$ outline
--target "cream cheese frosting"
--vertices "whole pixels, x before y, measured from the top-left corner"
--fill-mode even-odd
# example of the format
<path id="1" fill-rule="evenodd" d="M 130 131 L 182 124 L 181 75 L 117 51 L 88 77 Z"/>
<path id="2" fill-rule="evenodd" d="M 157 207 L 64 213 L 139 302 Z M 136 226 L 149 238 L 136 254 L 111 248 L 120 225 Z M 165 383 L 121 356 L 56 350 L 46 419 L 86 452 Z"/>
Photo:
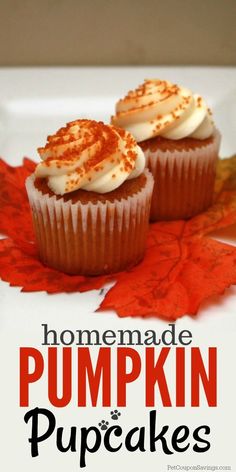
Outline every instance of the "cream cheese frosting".
<path id="1" fill-rule="evenodd" d="M 104 123 L 91 120 L 77 120 L 69 123 L 52 136 L 48 136 L 46 146 L 38 149 L 42 162 L 36 167 L 35 176 L 42 178 L 47 178 L 49 187 L 55 194 L 62 195 L 80 189 L 102 193 L 106 193 L 116 189 L 127 179 L 131 179 L 137 177 L 143 172 L 145 165 L 145 158 L 143 152 L 136 142 L 131 134 L 123 129 L 119 129 L 112 125 L 105 125 Z"/>
<path id="2" fill-rule="evenodd" d="M 212 136 L 214 129 L 214 124 L 212 120 L 211 113 L 205 102 L 201 96 L 193 93 L 188 89 L 159 79 L 147 80 L 135 90 L 128 92 L 127 96 L 117 102 L 116 109 L 116 114 L 111 119 L 112 124 L 124 128 L 134 136 L 137 142 L 140 142 L 158 136 L 174 140 L 190 137 L 202 140 Z"/>

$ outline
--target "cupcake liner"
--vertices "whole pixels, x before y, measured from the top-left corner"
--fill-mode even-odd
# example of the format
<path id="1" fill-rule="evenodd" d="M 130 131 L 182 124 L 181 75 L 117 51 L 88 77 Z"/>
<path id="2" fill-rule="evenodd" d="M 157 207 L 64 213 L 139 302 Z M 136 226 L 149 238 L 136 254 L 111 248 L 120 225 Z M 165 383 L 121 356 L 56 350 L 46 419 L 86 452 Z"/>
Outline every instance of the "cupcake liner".
<path id="1" fill-rule="evenodd" d="M 138 193 L 119 200 L 100 202 L 95 203 L 91 202 L 86 203 L 66 201 L 61 198 L 44 194 L 34 187 L 35 176 L 30 176 L 26 182 L 26 187 L 31 207 L 40 260 L 47 265 L 70 274 L 94 275 L 117 272 L 135 265 L 143 258 L 147 233 L 153 184 L 153 178 L 150 172 L 146 168 L 146 184 Z"/>
<path id="2" fill-rule="evenodd" d="M 189 218 L 205 210 L 212 204 L 215 178 L 216 166 L 220 142 L 220 133 L 216 131 L 213 137 L 213 141 L 205 146 L 189 150 L 163 151 L 158 149 L 154 152 L 149 149 L 145 149 L 146 163 L 147 166 L 154 176 L 154 187 L 152 200 L 150 217 L 151 221 L 162 220 L 185 219 Z"/>

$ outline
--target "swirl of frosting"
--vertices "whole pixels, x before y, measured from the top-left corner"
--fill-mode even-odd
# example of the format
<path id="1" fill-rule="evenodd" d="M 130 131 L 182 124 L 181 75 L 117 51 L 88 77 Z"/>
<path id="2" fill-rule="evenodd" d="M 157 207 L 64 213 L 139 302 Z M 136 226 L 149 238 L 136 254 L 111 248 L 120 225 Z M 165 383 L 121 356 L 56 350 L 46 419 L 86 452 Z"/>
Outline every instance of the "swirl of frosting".
<path id="1" fill-rule="evenodd" d="M 55 135 L 48 136 L 47 143 L 44 147 L 38 149 L 42 161 L 36 168 L 35 173 L 36 177 L 47 178 L 49 188 L 56 194 L 60 195 L 80 189 L 102 193 L 107 193 L 117 188 L 127 179 L 135 178 L 143 172 L 145 165 L 145 158 L 141 149 L 137 144 L 131 134 L 124 130 L 111 125 L 106 125 L 103 123 L 90 120 L 77 120 L 69 123 L 58 131 Z"/>
<path id="2" fill-rule="evenodd" d="M 211 117 L 211 113 L 202 97 L 196 94 L 192 94 L 190 90 L 168 82 L 157 79 L 147 80 L 134 91 L 130 91 L 124 99 L 119 100 L 116 106 L 116 114 L 111 119 L 112 124 L 123 128 L 130 132 L 138 142 L 158 136 L 174 140 L 190 137 L 203 140 L 211 136 L 214 129 L 214 125 Z"/>

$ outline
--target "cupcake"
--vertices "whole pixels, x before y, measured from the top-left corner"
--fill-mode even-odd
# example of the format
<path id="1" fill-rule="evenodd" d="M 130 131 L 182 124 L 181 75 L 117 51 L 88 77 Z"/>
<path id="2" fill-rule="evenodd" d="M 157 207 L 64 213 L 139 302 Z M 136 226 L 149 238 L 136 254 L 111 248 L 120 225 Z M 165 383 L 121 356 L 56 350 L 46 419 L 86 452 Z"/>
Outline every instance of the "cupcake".
<path id="1" fill-rule="evenodd" d="M 111 120 L 112 124 L 123 128 L 131 133 L 145 153 L 147 166 L 154 176 L 154 188 L 151 207 L 151 221 L 162 220 L 186 219 L 204 211 L 212 204 L 216 167 L 220 142 L 220 135 L 213 124 L 211 112 L 202 97 L 185 88 L 173 84 L 168 81 L 157 80 L 147 80 L 135 90 L 128 92 L 127 96 L 116 104 L 116 113 Z"/>
<path id="2" fill-rule="evenodd" d="M 69 274 L 94 275 L 117 272 L 131 267 L 141 261 L 144 255 L 153 186 L 153 177 L 145 167 L 145 155 L 130 134 L 124 130 L 99 122 L 88 120 L 78 120 L 67 124 L 52 136 L 48 137 L 46 146 L 38 149 L 42 162 L 36 166 L 35 173 L 26 180 L 26 187 L 31 207 L 39 255 L 42 262 L 51 267 Z"/>

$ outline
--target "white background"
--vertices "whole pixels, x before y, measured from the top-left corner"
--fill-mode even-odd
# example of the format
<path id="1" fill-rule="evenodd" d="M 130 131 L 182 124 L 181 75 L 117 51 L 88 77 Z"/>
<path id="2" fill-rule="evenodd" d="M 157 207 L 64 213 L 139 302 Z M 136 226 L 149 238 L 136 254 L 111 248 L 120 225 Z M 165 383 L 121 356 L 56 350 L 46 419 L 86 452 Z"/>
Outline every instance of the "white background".
<path id="1" fill-rule="evenodd" d="M 117 68 L 97 69 L 93 68 L 49 69 L 1 69 L 0 74 L 0 155 L 13 165 L 20 164 L 22 157 L 27 156 L 37 160 L 36 148 L 45 143 L 46 136 L 68 121 L 81 117 L 108 120 L 113 111 L 116 100 L 146 78 L 159 77 L 184 85 L 203 95 L 213 109 L 215 121 L 223 136 L 221 151 L 221 157 L 228 156 L 236 151 L 236 70 L 232 68 L 160 68 Z M 79 452 L 62 454 L 57 451 L 54 436 L 40 447 L 40 457 L 31 459 L 27 440 L 31 428 L 23 422 L 25 411 L 19 407 L 19 346 L 40 347 L 42 340 L 42 322 L 59 332 L 65 329 L 97 329 L 101 332 L 107 329 L 139 329 L 143 331 L 150 329 L 160 332 L 166 328 L 166 323 L 154 318 L 146 320 L 130 318 L 120 319 L 114 312 L 94 313 L 101 300 L 99 292 L 50 295 L 43 293 L 21 293 L 20 289 L 10 287 L 3 281 L 0 285 L 0 419 L 0 463 L 4 472 L 12 472 L 16 470 L 33 471 L 52 470 L 73 472 L 79 469 Z M 236 288 L 231 288 L 222 296 L 206 302 L 196 318 L 185 317 L 177 321 L 177 330 L 187 329 L 193 332 L 193 345 L 200 346 L 205 355 L 207 346 L 218 346 L 218 408 L 208 408 L 203 400 L 201 408 L 190 408 L 188 395 L 186 408 L 157 408 L 160 427 L 169 423 L 171 432 L 179 424 L 187 424 L 191 429 L 202 424 L 209 424 L 212 430 L 210 451 L 201 455 L 190 451 L 166 457 L 162 452 L 152 453 L 128 453 L 124 451 L 114 454 L 101 450 L 96 454 L 88 454 L 86 471 L 127 469 L 134 466 L 138 472 L 148 467 L 150 471 L 164 472 L 168 465 L 230 465 L 236 472 L 235 435 L 235 409 L 236 387 L 235 377 L 236 299 Z M 68 435 L 70 425 L 85 426 L 96 425 L 102 419 L 109 420 L 110 409 L 101 407 L 81 409 L 76 408 L 76 366 L 75 362 L 73 401 L 69 407 L 55 411 L 58 426 L 65 426 Z M 133 426 L 148 424 L 148 411 L 144 406 L 144 386 L 142 379 L 128 388 L 128 407 L 123 410 L 119 422 L 126 432 Z M 44 379 L 31 388 L 31 406 L 51 407 L 46 399 L 47 385 L 45 372 Z M 174 392 L 174 356 L 172 355 L 166 369 L 170 390 Z M 222 238 L 236 244 L 236 228 L 221 234 Z M 113 384 L 113 395 L 115 391 L 116 374 L 114 361 Z M 189 365 L 187 361 L 187 376 L 190 383 Z M 116 399 L 114 394 L 112 407 L 116 408 Z"/>

